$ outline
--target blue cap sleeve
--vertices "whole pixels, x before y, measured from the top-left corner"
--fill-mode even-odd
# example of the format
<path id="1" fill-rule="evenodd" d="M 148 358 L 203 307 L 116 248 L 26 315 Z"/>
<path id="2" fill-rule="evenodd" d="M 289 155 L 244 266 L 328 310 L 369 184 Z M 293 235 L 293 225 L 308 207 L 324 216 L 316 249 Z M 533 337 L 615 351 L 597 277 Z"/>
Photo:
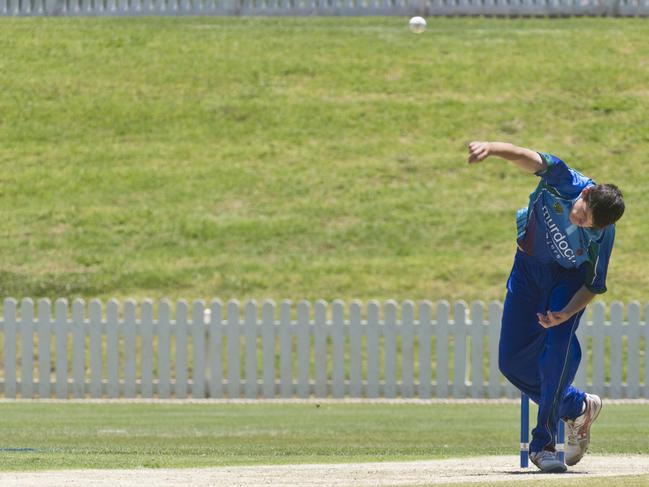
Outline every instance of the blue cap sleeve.
<path id="1" fill-rule="evenodd" d="M 578 197 L 582 190 L 587 187 L 595 184 L 591 179 L 586 177 L 577 171 L 571 168 L 562 160 L 551 154 L 539 152 L 538 154 L 547 165 L 546 169 L 536 173 L 547 185 L 555 189 L 561 196 L 572 199 Z"/>
<path id="2" fill-rule="evenodd" d="M 615 236 L 615 225 L 610 225 L 603 230 L 601 238 L 597 241 L 590 242 L 589 251 L 589 260 L 586 265 L 588 266 L 586 274 L 585 286 L 592 292 L 596 294 L 601 294 L 606 292 L 606 276 Z"/>

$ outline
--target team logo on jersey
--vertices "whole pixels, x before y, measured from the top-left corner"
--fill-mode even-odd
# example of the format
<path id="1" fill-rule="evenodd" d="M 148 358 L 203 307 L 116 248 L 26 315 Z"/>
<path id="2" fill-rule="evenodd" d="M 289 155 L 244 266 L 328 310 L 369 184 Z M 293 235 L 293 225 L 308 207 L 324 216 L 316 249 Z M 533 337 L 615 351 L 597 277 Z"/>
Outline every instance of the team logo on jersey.
<path id="1" fill-rule="evenodd" d="M 546 242 L 557 259 L 565 258 L 574 264 L 576 260 L 575 252 L 570 247 L 567 237 L 553 221 L 549 211 L 544 205 L 542 210 L 547 229 L 546 238 Z"/>
<path id="2" fill-rule="evenodd" d="M 558 202 L 555 202 L 553 208 L 557 214 L 561 214 L 563 213 L 563 209 L 562 205 Z"/>

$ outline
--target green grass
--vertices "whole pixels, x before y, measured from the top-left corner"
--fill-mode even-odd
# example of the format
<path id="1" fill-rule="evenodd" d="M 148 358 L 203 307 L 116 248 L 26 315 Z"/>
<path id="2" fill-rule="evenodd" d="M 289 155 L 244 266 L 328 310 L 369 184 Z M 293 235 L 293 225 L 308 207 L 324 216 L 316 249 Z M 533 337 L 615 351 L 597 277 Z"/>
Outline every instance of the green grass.
<path id="1" fill-rule="evenodd" d="M 280 299 L 501 299 L 514 250 L 514 214 L 535 186 L 535 179 L 498 160 L 478 166 L 467 166 L 464 146 L 470 139 L 500 139 L 556 153 L 599 182 L 615 181 L 625 192 L 628 210 L 620 225 L 604 300 L 643 300 L 649 290 L 649 278 L 640 262 L 646 262 L 649 200 L 643 197 L 646 177 L 649 35 L 643 19 L 431 19 L 425 35 L 411 35 L 403 18 L 181 18 L 119 19 L 1 18 L 0 102 L 0 216 L 4 222 L 0 244 L 0 296 L 39 297 Z"/>
<path id="2" fill-rule="evenodd" d="M 3 419 L 0 428 L 1 447 L 0 470 L 26 470 L 83 468 L 185 467 L 309 463 L 334 463 L 409 460 L 487 455 L 512 455 L 512 467 L 516 468 L 519 432 L 518 406 L 513 404 L 457 405 L 411 405 L 311 404 L 193 405 L 3 403 L 0 407 Z M 647 453 L 646 437 L 649 432 L 645 405 L 607 405 L 593 430 L 591 451 L 598 454 Z M 7 451 L 22 448 L 36 451 Z"/>

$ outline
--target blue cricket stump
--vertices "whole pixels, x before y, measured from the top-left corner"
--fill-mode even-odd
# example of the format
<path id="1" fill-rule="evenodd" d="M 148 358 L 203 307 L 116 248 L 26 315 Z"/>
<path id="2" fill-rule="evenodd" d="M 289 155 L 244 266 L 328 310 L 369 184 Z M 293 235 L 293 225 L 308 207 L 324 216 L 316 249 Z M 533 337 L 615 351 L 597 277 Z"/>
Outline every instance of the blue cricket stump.
<path id="1" fill-rule="evenodd" d="M 527 468 L 529 465 L 529 397 L 525 394 L 521 394 L 521 420 L 520 443 L 520 468 Z M 565 460 L 565 429 L 563 420 L 558 420 L 558 432 L 555 444 L 556 449 L 559 454 L 559 458 L 563 463 Z"/>

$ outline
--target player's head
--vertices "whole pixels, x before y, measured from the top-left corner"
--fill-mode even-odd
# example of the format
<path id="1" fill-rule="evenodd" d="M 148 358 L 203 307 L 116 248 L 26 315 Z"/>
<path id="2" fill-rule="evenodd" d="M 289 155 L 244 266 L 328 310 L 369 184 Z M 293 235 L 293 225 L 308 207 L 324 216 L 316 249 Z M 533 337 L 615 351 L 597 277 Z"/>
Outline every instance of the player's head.
<path id="1" fill-rule="evenodd" d="M 621 218 L 625 210 L 625 206 L 621 190 L 616 186 L 612 184 L 597 185 L 589 189 L 587 196 L 588 205 L 593 214 L 593 222 L 596 228 L 603 228 L 614 223 Z"/>
<path id="2" fill-rule="evenodd" d="M 601 184 L 584 189 L 578 202 L 574 205 L 570 215 L 571 221 L 577 225 L 587 227 L 603 228 L 614 223 L 622 217 L 625 207 L 622 193 L 618 187 L 612 184 Z"/>

